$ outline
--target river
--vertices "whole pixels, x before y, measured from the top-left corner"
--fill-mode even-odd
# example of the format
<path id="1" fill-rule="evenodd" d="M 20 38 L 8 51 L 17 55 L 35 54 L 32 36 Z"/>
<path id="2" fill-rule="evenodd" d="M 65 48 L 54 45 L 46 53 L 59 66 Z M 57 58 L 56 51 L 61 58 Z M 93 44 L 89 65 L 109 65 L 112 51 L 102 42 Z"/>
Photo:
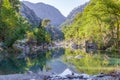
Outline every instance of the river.
<path id="1" fill-rule="evenodd" d="M 61 73 L 66 69 L 68 68 L 73 71 L 77 73 L 97 74 L 101 72 L 106 72 L 106 73 L 110 71 L 116 70 L 120 70 L 120 58 L 116 56 L 118 55 L 116 54 L 115 53 L 112 57 L 107 54 L 97 53 L 85 53 L 79 50 L 75 50 L 60 48 L 55 48 L 51 50 L 42 51 L 38 51 L 34 54 L 33 52 L 24 59 L 18 59 L 13 56 L 6 57 L 2 60 L 0 62 L 0 74 L 11 74 L 20 73 L 24 73 L 28 71 L 32 71 L 36 73 L 41 72 L 48 72 L 60 74 Z"/>

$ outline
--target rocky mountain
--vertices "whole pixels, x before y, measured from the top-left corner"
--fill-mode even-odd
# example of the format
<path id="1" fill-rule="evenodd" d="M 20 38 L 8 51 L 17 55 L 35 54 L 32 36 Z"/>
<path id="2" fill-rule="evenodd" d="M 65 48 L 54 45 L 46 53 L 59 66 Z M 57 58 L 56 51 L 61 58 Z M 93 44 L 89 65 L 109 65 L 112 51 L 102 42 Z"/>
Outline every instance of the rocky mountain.
<path id="1" fill-rule="evenodd" d="M 28 7 L 35 12 L 36 15 L 42 19 L 45 19 L 46 18 L 51 20 L 51 25 L 56 26 L 57 26 L 64 22 L 66 18 L 61 14 L 59 10 L 52 6 L 47 4 L 41 3 L 31 3 L 27 1 L 23 1 L 22 3 L 23 3 Z"/>
<path id="2" fill-rule="evenodd" d="M 20 12 L 22 16 L 23 16 L 27 19 L 28 19 L 29 22 L 34 26 L 38 26 L 40 22 L 40 18 L 38 17 L 37 16 L 34 12 L 33 10 L 32 10 L 23 3 L 22 2 Z"/>
<path id="3" fill-rule="evenodd" d="M 71 25 L 77 13 L 78 15 L 79 12 L 83 12 L 84 8 L 86 7 L 89 2 L 86 2 L 86 3 L 77 7 L 73 9 L 67 17 L 65 22 L 63 22 L 60 26 L 61 29 L 64 25 L 65 26 Z"/>
<path id="4" fill-rule="evenodd" d="M 86 3 L 77 7 L 73 9 L 67 17 L 67 19 L 69 19 L 74 18 L 77 13 L 82 12 L 89 2 L 86 2 Z"/>

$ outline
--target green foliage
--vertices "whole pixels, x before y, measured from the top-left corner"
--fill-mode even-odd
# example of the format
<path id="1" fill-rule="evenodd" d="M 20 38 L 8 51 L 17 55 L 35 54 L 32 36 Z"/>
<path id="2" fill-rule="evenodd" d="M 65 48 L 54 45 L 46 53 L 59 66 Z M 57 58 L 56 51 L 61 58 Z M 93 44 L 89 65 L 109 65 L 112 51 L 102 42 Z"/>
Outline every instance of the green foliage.
<path id="1" fill-rule="evenodd" d="M 49 34 L 45 29 L 44 27 L 40 27 L 35 29 L 34 30 L 34 34 L 37 41 L 37 44 L 47 43 L 51 42 L 51 38 Z"/>
<path id="2" fill-rule="evenodd" d="M 16 28 L 13 29 L 9 31 L 7 36 L 6 37 L 5 44 L 9 47 L 10 45 L 11 47 L 13 43 L 14 44 L 15 41 L 19 39 L 23 39 L 25 34 L 27 33 L 25 32 L 29 30 L 29 26 L 27 22 L 27 20 L 26 22 L 23 18 L 19 17 L 18 23 Z M 12 37 L 11 38 L 11 36 L 12 36 Z"/>
<path id="3" fill-rule="evenodd" d="M 42 27 L 43 25 L 44 27 L 49 26 L 47 25 L 51 22 L 50 21 L 49 19 L 43 19 L 42 23 Z"/>
<path id="4" fill-rule="evenodd" d="M 11 47 L 14 43 L 16 40 L 26 37 L 24 36 L 27 32 L 27 39 L 30 41 L 36 40 L 38 44 L 45 43 L 45 42 L 49 43 L 51 40 L 51 38 L 47 31 L 45 30 L 44 26 L 45 27 L 46 26 L 47 26 L 50 21 L 51 20 L 45 19 L 42 21 L 42 24 L 44 27 L 43 26 L 42 28 L 40 24 L 40 27 L 36 29 L 36 31 L 33 31 L 31 28 L 31 31 L 27 31 L 30 29 L 30 26 L 28 22 L 25 18 L 21 17 L 21 16 L 18 11 L 19 11 L 19 4 L 20 4 L 19 0 L 3 0 L 5 1 L 1 2 L 0 3 L 1 4 L 3 5 L 0 8 L 1 13 L 0 14 L 0 43 L 1 41 L 4 42 L 7 47 Z"/>
<path id="5" fill-rule="evenodd" d="M 28 31 L 26 35 L 27 41 L 30 42 L 35 40 L 35 36 L 33 32 Z"/>
<path id="6" fill-rule="evenodd" d="M 28 23 L 24 18 L 20 16 L 20 14 L 16 12 L 16 8 L 14 8 L 14 6 L 10 5 L 13 3 L 11 2 L 10 4 L 9 0 L 4 0 L 2 4 L 2 7 L 0 9 L 1 13 L 0 14 L 1 21 L 0 19 L 0 41 L 4 42 L 7 47 L 11 47 L 14 42 L 18 39 L 23 37 L 26 31 L 26 29 L 27 31 L 29 26 Z M 13 4 L 15 5 L 15 3 Z"/>
<path id="7" fill-rule="evenodd" d="M 113 46 L 117 46 L 116 47 L 117 50 L 119 46 L 119 43 L 118 45 L 120 39 L 119 37 L 120 31 L 119 27 L 120 23 L 120 5 L 119 7 L 120 1 L 116 0 L 91 0 L 89 4 L 88 4 L 84 10 L 84 12 L 80 13 L 77 15 L 76 16 L 73 23 L 69 26 L 67 26 L 63 27 L 63 31 L 65 35 L 66 40 L 73 40 L 75 42 L 80 43 L 80 41 L 87 40 L 92 40 L 96 42 L 97 44 L 98 42 L 98 47 L 101 49 L 105 48 L 105 49 Z"/>
<path id="8" fill-rule="evenodd" d="M 18 12 L 20 7 L 20 1 L 18 0 L 9 0 L 14 9 Z"/>

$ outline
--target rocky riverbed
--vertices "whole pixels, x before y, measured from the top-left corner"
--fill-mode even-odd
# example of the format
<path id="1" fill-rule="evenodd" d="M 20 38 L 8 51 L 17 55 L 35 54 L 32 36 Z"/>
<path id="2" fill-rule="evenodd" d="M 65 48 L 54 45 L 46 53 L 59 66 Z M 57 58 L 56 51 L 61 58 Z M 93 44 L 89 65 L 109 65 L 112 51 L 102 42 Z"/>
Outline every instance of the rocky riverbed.
<path id="1" fill-rule="evenodd" d="M 0 75 L 0 80 L 120 80 L 120 71 L 112 72 L 111 72 L 107 74 L 101 73 L 97 75 L 90 75 L 82 73 L 80 74 L 72 72 L 70 69 L 66 69 L 65 71 L 60 74 L 57 74 L 46 72 L 32 73 L 34 72 L 28 71 L 27 73 L 23 74 L 19 74 L 5 75 Z"/>

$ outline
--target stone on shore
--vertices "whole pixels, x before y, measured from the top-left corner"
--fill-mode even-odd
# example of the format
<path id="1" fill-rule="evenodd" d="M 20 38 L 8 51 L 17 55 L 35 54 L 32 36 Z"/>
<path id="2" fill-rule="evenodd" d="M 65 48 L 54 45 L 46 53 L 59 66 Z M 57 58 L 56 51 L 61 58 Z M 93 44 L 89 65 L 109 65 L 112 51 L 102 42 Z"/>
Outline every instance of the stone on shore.
<path id="1" fill-rule="evenodd" d="M 115 73 L 115 71 L 107 74 L 101 73 L 97 75 L 90 75 L 82 73 L 81 74 L 75 73 L 69 69 L 68 68 L 65 70 L 60 74 L 54 74 L 45 72 L 41 72 L 38 74 L 39 73 L 34 73 L 30 71 L 29 71 L 25 74 L 19 74 L 5 75 L 0 75 L 0 80 L 120 80 L 120 71 L 116 71 Z"/>

